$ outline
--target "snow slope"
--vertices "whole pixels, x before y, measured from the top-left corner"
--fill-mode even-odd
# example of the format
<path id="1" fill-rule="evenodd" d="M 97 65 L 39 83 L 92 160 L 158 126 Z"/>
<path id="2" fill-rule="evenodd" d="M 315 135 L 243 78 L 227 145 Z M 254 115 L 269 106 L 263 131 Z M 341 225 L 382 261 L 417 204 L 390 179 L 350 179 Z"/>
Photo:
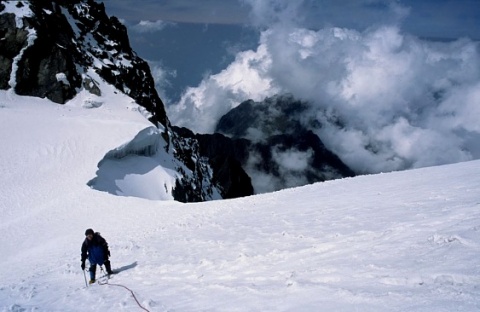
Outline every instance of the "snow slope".
<path id="1" fill-rule="evenodd" d="M 113 93 L 107 94 L 102 105 L 82 105 L 89 102 L 81 95 L 67 105 L 57 105 L 45 100 L 18 96 L 2 91 L 0 95 L 0 230 L 2 234 L 0 266 L 0 311 L 141 311 L 131 294 L 122 287 L 96 284 L 86 289 L 80 265 L 80 249 L 85 229 L 91 227 L 102 234 L 110 243 L 112 267 L 122 271 L 111 279 L 109 283 L 123 285 L 133 290 L 141 305 L 151 311 L 480 311 L 480 161 L 338 180 L 246 198 L 191 204 L 118 196 L 92 189 L 87 184 L 96 174 L 98 162 L 109 152 L 128 142 L 150 125 L 126 96 Z M 149 188 L 142 183 L 137 189 Z"/>

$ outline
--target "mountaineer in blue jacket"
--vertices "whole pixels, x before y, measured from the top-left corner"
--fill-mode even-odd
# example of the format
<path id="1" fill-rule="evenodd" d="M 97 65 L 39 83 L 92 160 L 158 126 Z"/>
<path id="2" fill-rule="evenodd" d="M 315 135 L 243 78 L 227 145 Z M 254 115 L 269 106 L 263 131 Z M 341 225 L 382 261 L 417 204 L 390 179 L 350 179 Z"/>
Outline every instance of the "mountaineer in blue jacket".
<path id="1" fill-rule="evenodd" d="M 85 262 L 88 256 L 90 264 L 89 273 L 90 271 L 90 279 L 89 283 L 91 284 L 95 282 L 96 269 L 97 264 L 101 266 L 104 265 L 108 274 L 115 274 L 111 269 L 111 264 L 109 260 L 110 253 L 108 248 L 108 244 L 104 238 L 97 231 L 96 233 L 91 229 L 87 229 L 85 233 L 86 237 L 82 245 L 81 250 L 81 266 L 82 270 L 85 270 Z"/>

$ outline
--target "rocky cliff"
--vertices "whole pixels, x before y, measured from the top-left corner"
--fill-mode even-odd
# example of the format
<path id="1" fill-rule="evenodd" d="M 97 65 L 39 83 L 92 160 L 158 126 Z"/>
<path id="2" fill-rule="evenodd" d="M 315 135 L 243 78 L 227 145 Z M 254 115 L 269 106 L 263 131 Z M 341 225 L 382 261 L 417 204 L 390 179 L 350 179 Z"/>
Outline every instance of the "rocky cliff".
<path id="1" fill-rule="evenodd" d="M 132 98 L 151 113 L 151 120 L 167 127 L 168 121 L 163 104 L 154 88 L 154 82 L 148 64 L 134 53 L 130 46 L 126 29 L 117 19 L 106 15 L 104 5 L 91 0 L 57 0 L 53 1 L 37 0 L 33 1 L 1 1 L 0 34 L 3 38 L 0 42 L 0 88 L 4 89 L 13 88 L 17 94 L 47 98 L 59 104 L 63 104 L 74 97 L 81 88 L 85 88 L 94 93 L 102 92 L 96 86 L 95 80 L 88 75 L 88 69 L 93 68 L 101 77 Z"/>

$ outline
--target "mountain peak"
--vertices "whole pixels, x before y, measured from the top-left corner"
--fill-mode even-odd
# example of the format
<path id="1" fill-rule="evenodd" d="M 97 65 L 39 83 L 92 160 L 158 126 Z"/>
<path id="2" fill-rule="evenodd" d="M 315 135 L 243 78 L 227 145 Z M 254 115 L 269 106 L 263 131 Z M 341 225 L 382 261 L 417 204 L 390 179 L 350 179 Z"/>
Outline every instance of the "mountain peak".
<path id="1" fill-rule="evenodd" d="M 0 34 L 4 35 L 0 43 L 0 89 L 13 89 L 16 94 L 47 98 L 56 103 L 63 104 L 74 97 L 80 90 L 85 89 L 94 93 L 100 92 L 95 81 L 88 73 L 88 69 L 93 69 L 100 77 L 120 91 L 130 96 L 151 114 L 150 120 L 168 127 L 169 123 L 164 106 L 154 87 L 154 81 L 147 63 L 136 55 L 131 48 L 125 26 L 121 24 L 117 18 L 107 16 L 104 5 L 91 0 L 79 0 L 73 1 L 56 0 L 52 1 L 36 1 L 0 2 Z"/>

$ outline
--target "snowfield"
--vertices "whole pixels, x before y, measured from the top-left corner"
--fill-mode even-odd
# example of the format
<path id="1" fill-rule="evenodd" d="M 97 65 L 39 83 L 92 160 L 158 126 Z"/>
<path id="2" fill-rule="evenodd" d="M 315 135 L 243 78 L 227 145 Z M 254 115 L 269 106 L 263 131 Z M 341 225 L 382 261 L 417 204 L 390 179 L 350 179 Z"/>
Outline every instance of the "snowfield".
<path id="1" fill-rule="evenodd" d="M 0 311 L 143 311 L 129 291 L 116 285 L 126 286 L 133 291 L 141 306 L 149 311 L 480 311 L 480 161 L 344 179 L 245 198 L 192 204 L 119 196 L 93 189 L 87 185 L 97 174 L 98 164 L 106 154 L 128 142 L 143 130 L 151 126 L 130 98 L 113 91 L 96 100 L 83 93 L 66 105 L 58 105 L 42 99 L 17 96 L 0 90 L 0 229 L 2 233 L 0 267 Z M 80 249 L 85 230 L 90 227 L 102 234 L 110 244 L 112 267 L 122 272 L 109 279 L 110 285 L 95 284 L 87 288 L 80 265 Z M 150 194 L 156 191 L 159 183 L 149 172 L 122 179 L 132 189 Z M 143 166 L 159 173 L 167 182 L 171 177 L 166 169 Z M 113 165 L 103 170 L 121 170 Z M 85 105 L 93 101 L 99 105 Z"/>

